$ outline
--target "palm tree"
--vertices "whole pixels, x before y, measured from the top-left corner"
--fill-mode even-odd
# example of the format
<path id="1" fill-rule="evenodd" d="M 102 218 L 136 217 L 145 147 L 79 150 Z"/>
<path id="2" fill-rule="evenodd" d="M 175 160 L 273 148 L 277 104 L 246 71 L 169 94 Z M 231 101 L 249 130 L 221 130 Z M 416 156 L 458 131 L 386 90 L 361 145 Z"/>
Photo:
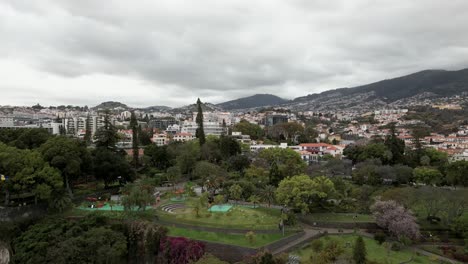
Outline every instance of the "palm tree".
<path id="1" fill-rule="evenodd" d="M 249 201 L 254 204 L 254 208 L 255 208 L 257 203 L 259 203 L 260 199 L 257 195 L 253 195 L 249 197 Z"/>
<path id="2" fill-rule="evenodd" d="M 261 193 L 262 197 L 263 200 L 267 202 L 269 207 L 270 207 L 272 202 L 274 202 L 275 198 L 275 192 L 276 188 L 275 187 L 271 185 L 267 185 L 263 190 Z"/>
<path id="3" fill-rule="evenodd" d="M 107 202 L 111 209 L 112 212 L 113 210 L 113 206 L 117 205 L 115 204 L 117 203 L 113 200 L 109 199 L 109 201 Z"/>

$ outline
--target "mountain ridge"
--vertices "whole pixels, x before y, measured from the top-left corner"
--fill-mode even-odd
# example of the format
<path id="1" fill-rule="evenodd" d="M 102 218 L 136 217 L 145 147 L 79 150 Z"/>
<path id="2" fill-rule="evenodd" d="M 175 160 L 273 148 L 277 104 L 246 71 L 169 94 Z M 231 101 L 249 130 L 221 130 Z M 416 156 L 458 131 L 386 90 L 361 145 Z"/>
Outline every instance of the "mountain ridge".
<path id="1" fill-rule="evenodd" d="M 289 101 L 279 97 L 271 94 L 256 94 L 254 95 L 240 98 L 221 103 L 215 105 L 227 110 L 246 109 L 250 108 L 254 108 L 275 105 L 280 105 Z"/>

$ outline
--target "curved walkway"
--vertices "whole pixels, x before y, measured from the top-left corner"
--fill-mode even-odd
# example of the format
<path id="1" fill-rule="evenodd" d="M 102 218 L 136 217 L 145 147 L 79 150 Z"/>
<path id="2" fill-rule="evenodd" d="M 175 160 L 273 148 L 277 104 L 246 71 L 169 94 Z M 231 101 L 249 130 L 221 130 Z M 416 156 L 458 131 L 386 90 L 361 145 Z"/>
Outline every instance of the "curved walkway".
<path id="1" fill-rule="evenodd" d="M 302 244 L 314 239 L 320 238 L 322 236 L 326 234 L 334 235 L 339 234 L 353 234 L 355 230 L 349 229 L 341 229 L 342 232 L 338 231 L 338 229 L 326 228 L 311 228 L 307 226 L 304 226 L 304 230 L 305 234 L 301 237 L 289 243 L 274 251 L 273 254 L 279 254 L 284 252 L 288 252 L 294 249 Z M 426 251 L 415 246 L 408 247 L 415 252 L 428 257 L 433 257 L 446 262 L 451 263 L 462 263 L 455 260 Z M 359 235 L 370 238 L 373 238 L 373 235 L 362 230 L 359 230 L 358 233 Z"/>

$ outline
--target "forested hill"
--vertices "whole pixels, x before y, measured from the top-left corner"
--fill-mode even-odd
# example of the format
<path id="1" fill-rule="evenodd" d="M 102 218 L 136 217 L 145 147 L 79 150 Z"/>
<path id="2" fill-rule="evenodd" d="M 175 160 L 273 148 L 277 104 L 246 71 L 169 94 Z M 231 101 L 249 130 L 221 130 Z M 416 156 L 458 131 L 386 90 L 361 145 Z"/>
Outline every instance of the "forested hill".
<path id="1" fill-rule="evenodd" d="M 269 94 L 255 94 L 255 95 L 225 102 L 216 105 L 226 110 L 242 109 L 259 107 L 266 106 L 272 106 L 282 104 L 288 101 L 277 96 Z"/>
<path id="2" fill-rule="evenodd" d="M 362 94 L 372 92 L 378 98 L 386 102 L 391 102 L 425 93 L 432 93 L 437 96 L 449 96 L 468 92 L 468 68 L 456 71 L 436 70 L 427 70 L 396 78 L 384 80 L 370 84 L 349 88 L 342 88 L 328 91 L 318 94 L 313 94 L 297 98 L 293 100 L 294 102 L 305 101 L 318 97 L 322 97 L 338 93 L 345 96 Z"/>

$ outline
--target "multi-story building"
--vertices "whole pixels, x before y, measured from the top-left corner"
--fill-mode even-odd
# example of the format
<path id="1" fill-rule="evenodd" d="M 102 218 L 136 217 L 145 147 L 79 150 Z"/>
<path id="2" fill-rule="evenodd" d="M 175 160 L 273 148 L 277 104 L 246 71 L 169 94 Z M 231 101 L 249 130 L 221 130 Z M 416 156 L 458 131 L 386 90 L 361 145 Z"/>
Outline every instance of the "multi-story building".
<path id="1" fill-rule="evenodd" d="M 170 139 L 166 133 L 157 133 L 159 134 L 154 134 L 152 138 L 153 143 L 157 145 L 158 146 L 162 146 L 167 145 L 170 141 Z"/>
<path id="2" fill-rule="evenodd" d="M 205 135 L 210 135 L 221 136 L 225 131 L 225 130 L 219 123 L 215 122 L 203 122 L 203 126 Z M 196 122 L 186 121 L 182 124 L 181 131 L 183 133 L 189 133 L 195 136 L 198 126 Z"/>
<path id="3" fill-rule="evenodd" d="M 0 127 L 13 127 L 14 125 L 14 119 L 13 117 L 9 117 L 3 116 L 5 117 L 0 117 Z"/>
<path id="4" fill-rule="evenodd" d="M 150 120 L 148 126 L 151 128 L 156 128 L 160 130 L 161 131 L 166 130 L 168 127 L 179 123 L 176 119 L 172 118 L 157 118 L 159 119 L 154 119 Z"/>
<path id="5" fill-rule="evenodd" d="M 250 144 L 251 143 L 251 139 L 249 135 L 244 135 L 240 132 L 232 132 L 231 137 L 237 140 L 238 142 L 246 144 Z"/>
<path id="6" fill-rule="evenodd" d="M 270 114 L 272 115 L 267 115 L 265 118 L 265 123 L 264 121 L 265 126 L 273 126 L 280 123 L 284 123 L 288 122 L 288 116 L 284 115 L 274 114 Z"/>
<path id="7" fill-rule="evenodd" d="M 62 124 L 66 130 L 67 134 L 80 135 L 84 135 L 85 132 L 88 126 L 89 127 L 93 136 L 98 129 L 104 126 L 104 116 L 93 115 L 88 117 L 86 116 L 70 117 L 62 119 Z M 115 119 L 110 117 L 110 122 L 114 125 L 115 123 Z M 88 120 L 89 120 L 89 124 L 87 125 Z"/>
<path id="8" fill-rule="evenodd" d="M 185 133 L 181 132 L 183 133 L 176 133 L 173 137 L 173 141 L 180 142 L 184 142 L 189 141 L 195 139 L 194 135 L 190 133 Z"/>

